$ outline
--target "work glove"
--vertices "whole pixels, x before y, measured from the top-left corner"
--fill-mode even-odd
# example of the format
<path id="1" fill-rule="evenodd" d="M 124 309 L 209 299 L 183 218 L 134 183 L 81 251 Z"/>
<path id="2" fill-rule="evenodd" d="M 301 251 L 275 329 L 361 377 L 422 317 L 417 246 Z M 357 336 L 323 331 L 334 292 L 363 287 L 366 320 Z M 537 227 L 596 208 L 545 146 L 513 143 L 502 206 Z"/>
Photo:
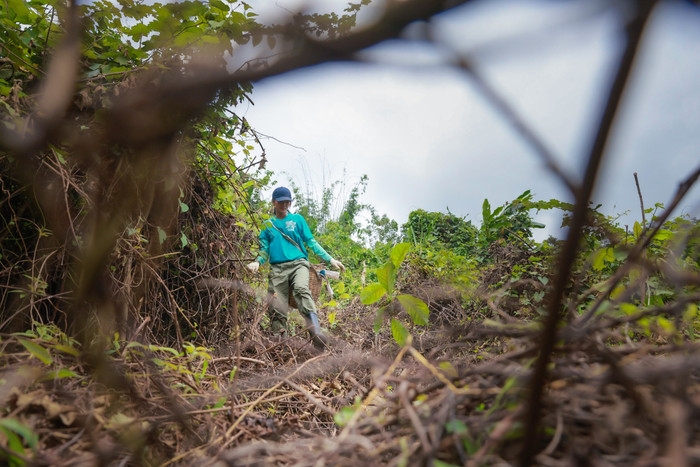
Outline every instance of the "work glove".
<path id="1" fill-rule="evenodd" d="M 346 270 L 345 266 L 339 261 L 334 259 L 331 259 L 330 263 L 331 267 L 338 269 L 342 272 L 345 272 Z"/>
<path id="2" fill-rule="evenodd" d="M 254 261 L 246 265 L 246 268 L 252 273 L 257 273 L 259 269 L 260 265 L 261 264 L 257 261 Z"/>

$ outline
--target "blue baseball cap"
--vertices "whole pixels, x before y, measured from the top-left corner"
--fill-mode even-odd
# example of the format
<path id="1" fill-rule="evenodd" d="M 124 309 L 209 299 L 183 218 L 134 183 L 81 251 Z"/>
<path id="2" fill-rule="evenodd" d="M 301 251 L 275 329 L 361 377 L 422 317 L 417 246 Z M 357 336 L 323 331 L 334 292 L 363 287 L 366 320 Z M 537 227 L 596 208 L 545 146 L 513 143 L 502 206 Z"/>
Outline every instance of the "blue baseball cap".
<path id="1" fill-rule="evenodd" d="M 278 187 L 273 191 L 272 198 L 275 201 L 292 201 L 292 195 L 289 189 L 285 187 Z"/>

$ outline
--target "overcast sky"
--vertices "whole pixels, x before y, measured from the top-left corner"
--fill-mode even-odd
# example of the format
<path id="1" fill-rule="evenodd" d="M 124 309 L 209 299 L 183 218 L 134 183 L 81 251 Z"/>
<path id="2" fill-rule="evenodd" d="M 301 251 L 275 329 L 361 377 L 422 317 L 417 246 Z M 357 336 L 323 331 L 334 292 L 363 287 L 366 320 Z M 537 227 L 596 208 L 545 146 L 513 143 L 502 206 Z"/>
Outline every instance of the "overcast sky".
<path id="1" fill-rule="evenodd" d="M 530 188 L 538 200 L 554 198 L 570 201 L 569 194 L 533 151 L 477 89 L 469 75 L 444 65 L 445 49 L 416 42 L 412 44 L 382 44 L 363 54 L 364 63 L 327 64 L 254 83 L 253 104 L 236 109 L 258 131 L 273 138 L 262 138 L 271 168 L 282 185 L 292 177 L 298 186 L 312 185 L 317 190 L 334 180 L 343 179 L 352 187 L 364 173 L 370 180 L 362 201 L 403 224 L 412 210 L 449 211 L 480 225 L 482 203 L 486 197 L 493 206 L 500 206 Z M 561 165 L 579 179 L 622 44 L 620 13 L 611 9 L 599 10 L 597 1 L 478 0 L 434 19 L 436 35 L 452 48 L 468 54 L 479 71 L 557 156 Z M 668 1 L 658 7 L 643 42 L 642 51 L 611 140 L 595 198 L 607 215 L 629 212 L 621 226 L 641 219 L 633 172 L 638 173 L 646 207 L 670 201 L 679 183 L 700 165 L 700 9 L 686 2 Z M 700 188 L 694 187 L 679 212 L 700 216 Z M 258 10 L 264 15 L 280 15 L 295 7 L 293 1 L 278 1 Z M 548 224 L 548 230 L 537 235 L 540 240 L 558 229 L 558 219 L 544 214 L 537 219 Z M 373 12 L 369 8 L 360 19 L 368 22 Z"/>

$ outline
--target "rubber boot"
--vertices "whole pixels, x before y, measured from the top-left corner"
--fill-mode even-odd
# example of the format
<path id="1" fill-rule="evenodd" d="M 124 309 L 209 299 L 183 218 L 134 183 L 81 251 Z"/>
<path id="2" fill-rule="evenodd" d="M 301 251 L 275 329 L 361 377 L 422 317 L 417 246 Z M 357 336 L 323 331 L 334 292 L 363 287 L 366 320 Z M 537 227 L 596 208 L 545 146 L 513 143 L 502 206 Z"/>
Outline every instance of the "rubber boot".
<path id="1" fill-rule="evenodd" d="M 321 329 L 319 321 L 316 313 L 309 313 L 309 315 L 304 317 L 306 322 L 307 327 L 309 331 L 310 336 L 314 346 L 320 349 L 325 349 L 328 342 L 326 337 L 323 333 Z"/>

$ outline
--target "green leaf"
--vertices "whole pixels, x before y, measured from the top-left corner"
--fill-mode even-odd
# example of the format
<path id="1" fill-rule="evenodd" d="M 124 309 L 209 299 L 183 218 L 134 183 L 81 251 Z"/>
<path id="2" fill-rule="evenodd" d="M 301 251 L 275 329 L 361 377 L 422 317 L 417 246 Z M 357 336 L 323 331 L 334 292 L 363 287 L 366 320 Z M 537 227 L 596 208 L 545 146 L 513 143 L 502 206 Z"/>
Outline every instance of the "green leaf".
<path id="1" fill-rule="evenodd" d="M 492 219 L 491 218 L 491 211 L 490 204 L 488 201 L 488 199 L 484 199 L 484 201 L 482 205 L 482 219 L 484 224 L 486 224 L 488 220 Z"/>
<path id="2" fill-rule="evenodd" d="M 189 211 L 189 207 L 186 203 L 182 202 L 180 202 L 180 209 L 181 213 L 184 213 Z"/>
<path id="3" fill-rule="evenodd" d="M 638 307 L 633 304 L 627 303 L 621 303 L 620 306 L 620 310 L 626 314 L 627 315 L 631 315 L 637 312 L 638 311 Z"/>
<path id="4" fill-rule="evenodd" d="M 675 331 L 675 326 L 673 322 L 662 316 L 657 317 L 657 323 L 667 335 L 671 335 L 676 332 Z"/>
<path id="5" fill-rule="evenodd" d="M 4 428 L 21 436 L 25 441 L 30 448 L 35 448 L 38 442 L 38 437 L 36 433 L 34 433 L 32 429 L 15 419 L 11 418 L 4 418 L 0 420 L 0 427 Z"/>
<path id="6" fill-rule="evenodd" d="M 35 342 L 22 339 L 19 339 L 20 343 L 35 357 L 42 361 L 44 363 L 48 365 L 53 362 L 52 358 L 47 350 L 43 347 Z"/>
<path id="7" fill-rule="evenodd" d="M 394 339 L 401 347 L 405 346 L 409 335 L 409 332 L 405 326 L 402 322 L 392 317 L 391 323 L 391 327 L 392 335 Z"/>
<path id="8" fill-rule="evenodd" d="M 429 310 L 427 305 L 420 299 L 411 295 L 399 295 L 397 298 L 401 304 L 408 313 L 414 323 L 420 325 L 427 325 L 429 317 Z"/>
<path id="9" fill-rule="evenodd" d="M 633 231 L 635 239 L 639 239 L 641 235 L 642 231 L 642 228 L 638 221 L 635 221 L 633 228 Z"/>
<path id="10" fill-rule="evenodd" d="M 24 457 L 25 453 L 24 447 L 22 442 L 19 437 L 12 431 L 7 429 L 0 425 L 0 433 L 3 433 L 7 439 L 8 450 L 10 455 L 9 459 L 10 461 L 9 466 L 21 466 L 26 465 L 17 457 L 10 454 L 15 453 Z"/>
<path id="11" fill-rule="evenodd" d="M 390 258 L 395 267 L 398 268 L 405 258 L 410 248 L 410 243 L 400 243 L 395 245 L 392 249 L 390 254 Z"/>
<path id="12" fill-rule="evenodd" d="M 378 334 L 380 330 L 383 322 L 385 313 L 385 308 L 387 307 L 382 307 L 377 310 L 377 311 L 375 315 L 374 322 L 374 332 Z"/>
<path id="13" fill-rule="evenodd" d="M 469 432 L 467 425 L 462 421 L 457 419 L 453 419 L 445 424 L 446 431 L 451 434 L 463 435 L 467 435 Z"/>
<path id="14" fill-rule="evenodd" d="M 613 262 L 615 259 L 614 250 L 611 248 L 602 248 L 596 252 L 594 257 L 592 266 L 595 271 L 601 271 L 605 266 L 605 262 Z"/>
<path id="15" fill-rule="evenodd" d="M 159 225 L 157 228 L 159 243 L 162 245 L 166 239 L 167 238 L 167 234 Z"/>
<path id="16" fill-rule="evenodd" d="M 441 461 L 437 459 L 434 459 L 433 462 L 433 466 L 436 467 L 459 467 L 457 465 Z"/>
<path id="17" fill-rule="evenodd" d="M 341 428 L 348 424 L 352 418 L 357 409 L 354 407 L 344 407 L 338 412 L 334 415 L 334 422 Z"/>
<path id="18" fill-rule="evenodd" d="M 380 283 L 374 283 L 369 285 L 362 290 L 360 294 L 361 302 L 366 305 L 369 305 L 374 303 L 381 299 L 386 293 L 386 289 Z"/>
<path id="19" fill-rule="evenodd" d="M 219 0 L 210 0 L 210 5 L 223 11 L 227 12 L 229 11 L 229 7 L 223 1 Z"/>
<path id="20" fill-rule="evenodd" d="M 384 288 L 389 296 L 392 295 L 396 277 L 396 269 L 393 262 L 389 261 L 383 267 L 376 270 L 376 272 L 379 282 Z"/>
<path id="21" fill-rule="evenodd" d="M 80 355 L 80 351 L 76 348 L 75 347 L 61 344 L 55 344 L 54 343 L 53 348 L 59 351 L 76 357 Z"/>
<path id="22" fill-rule="evenodd" d="M 451 378 L 456 378 L 459 376 L 457 371 L 452 364 L 448 361 L 444 361 L 439 363 L 439 368 L 444 371 L 447 376 Z"/>
<path id="23" fill-rule="evenodd" d="M 665 229 L 661 229 L 654 235 L 653 240 L 663 242 L 673 237 L 673 232 L 670 231 Z"/>
<path id="24" fill-rule="evenodd" d="M 54 370 L 49 372 L 40 379 L 43 380 L 50 381 L 56 379 L 69 378 L 78 377 L 80 376 L 70 369 L 60 369 L 58 370 Z"/>
<path id="25" fill-rule="evenodd" d="M 7 6 L 9 7 L 9 11 L 15 15 L 10 19 L 16 20 L 17 17 L 27 17 L 32 16 L 30 11 L 27 7 L 25 2 L 21 0 L 8 0 Z"/>
<path id="26" fill-rule="evenodd" d="M 218 409 L 223 407 L 227 400 L 227 398 L 225 397 L 220 397 L 215 405 L 210 408 L 214 409 Z"/>
<path id="27" fill-rule="evenodd" d="M 180 241 L 181 239 L 181 247 L 184 248 L 189 242 L 187 237 L 184 232 L 183 233 L 182 231 Z"/>

